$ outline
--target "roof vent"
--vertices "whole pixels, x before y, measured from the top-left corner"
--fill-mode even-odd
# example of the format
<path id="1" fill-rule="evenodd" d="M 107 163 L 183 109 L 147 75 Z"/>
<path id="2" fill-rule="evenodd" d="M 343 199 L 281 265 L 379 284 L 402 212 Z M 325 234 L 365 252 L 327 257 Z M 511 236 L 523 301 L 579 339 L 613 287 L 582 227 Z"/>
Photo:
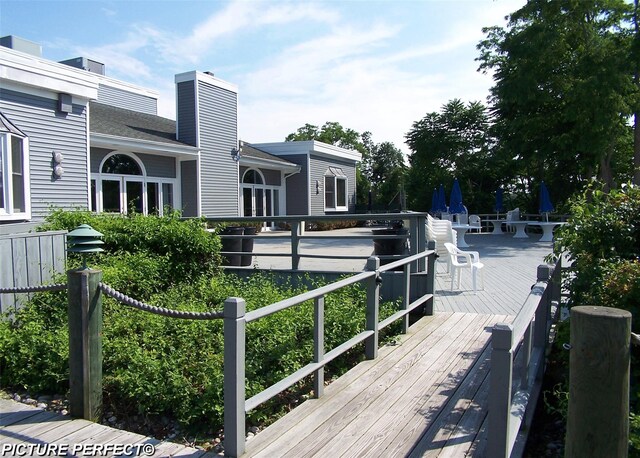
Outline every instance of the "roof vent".
<path id="1" fill-rule="evenodd" d="M 0 38 L 0 46 L 6 47 L 12 49 L 38 57 L 42 57 L 42 47 L 40 44 L 11 35 Z"/>

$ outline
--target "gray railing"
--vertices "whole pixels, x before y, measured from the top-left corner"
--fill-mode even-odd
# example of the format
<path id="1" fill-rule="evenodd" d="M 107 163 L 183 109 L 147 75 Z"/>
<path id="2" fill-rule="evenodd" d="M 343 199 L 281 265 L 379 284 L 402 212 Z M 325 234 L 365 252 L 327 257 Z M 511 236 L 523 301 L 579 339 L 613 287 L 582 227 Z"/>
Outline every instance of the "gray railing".
<path id="1" fill-rule="evenodd" d="M 409 326 L 409 313 L 422 306 L 427 314 L 433 313 L 433 295 L 435 283 L 435 252 L 431 244 L 430 249 L 383 266 L 377 257 L 369 257 L 365 271 L 325 286 L 247 313 L 245 301 L 240 298 L 228 298 L 224 304 L 224 407 L 225 455 L 235 457 L 242 455 L 245 450 L 245 414 L 310 375 L 313 375 L 314 396 L 319 397 L 324 393 L 324 366 L 361 342 L 365 344 L 365 358 L 374 360 L 377 356 L 379 330 L 402 318 L 402 332 L 406 333 Z M 298 305 L 310 300 L 314 300 L 314 354 L 313 361 L 247 400 L 245 394 L 245 333 L 247 324 L 278 312 Z M 324 334 L 324 297 L 329 294 L 354 283 L 365 283 L 367 299 L 365 330 L 325 353 Z M 405 281 L 404 299 L 400 310 L 381 322 L 379 321 L 380 273 L 398 267 L 403 267 Z M 411 264 L 423 265 L 427 260 L 427 270 L 412 271 Z"/>
<path id="2" fill-rule="evenodd" d="M 538 266 L 537 280 L 519 313 L 511 324 L 499 323 L 494 326 L 492 331 L 491 376 L 489 400 L 487 456 L 499 458 L 512 456 L 521 425 L 530 423 L 540 390 L 544 366 L 545 353 L 549 340 L 549 334 L 552 322 L 551 317 L 552 303 L 560 307 L 561 260 L 555 266 L 543 265 Z"/>
<path id="3" fill-rule="evenodd" d="M 350 214 L 311 216 L 273 216 L 251 217 L 239 217 L 235 219 L 227 217 L 205 218 L 208 223 L 226 223 L 231 221 L 237 223 L 259 223 L 267 221 L 286 224 L 290 226 L 289 234 L 277 235 L 270 235 L 268 240 L 290 240 L 290 251 L 251 253 L 252 256 L 265 257 L 291 257 L 291 270 L 299 270 L 301 258 L 342 259 L 367 259 L 370 255 L 349 255 L 332 253 L 320 254 L 303 253 L 300 247 L 301 242 L 307 240 L 321 240 L 334 239 L 338 240 L 409 239 L 409 254 L 414 255 L 425 249 L 426 235 L 426 213 L 407 212 L 405 213 L 375 214 Z M 310 231 L 304 231 L 305 221 L 322 222 L 349 221 L 400 221 L 404 221 L 404 226 L 408 231 L 407 235 L 343 235 L 318 234 Z M 259 235 L 221 235 L 221 239 L 246 239 L 260 237 Z M 221 251 L 221 255 L 248 255 L 240 251 Z M 377 256 L 383 259 L 400 259 L 404 254 Z"/>

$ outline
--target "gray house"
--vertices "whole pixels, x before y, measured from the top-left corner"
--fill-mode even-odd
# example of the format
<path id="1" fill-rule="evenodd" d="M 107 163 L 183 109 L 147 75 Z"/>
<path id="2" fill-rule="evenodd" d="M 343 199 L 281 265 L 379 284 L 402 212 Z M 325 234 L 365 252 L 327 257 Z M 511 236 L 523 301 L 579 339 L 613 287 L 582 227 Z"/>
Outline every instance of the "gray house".
<path id="1" fill-rule="evenodd" d="M 238 87 L 205 72 L 189 72 L 176 75 L 176 121 L 157 116 L 158 92 L 106 77 L 103 64 L 83 58 L 54 62 L 41 58 L 40 45 L 14 37 L 0 37 L 0 234 L 22 231 L 42 220 L 52 208 L 87 208 L 97 212 L 126 213 L 130 211 L 162 214 L 166 208 L 180 209 L 185 216 L 222 216 L 319 215 L 355 211 L 355 167 L 360 158 L 360 153 L 317 142 L 245 143 L 238 140 Z"/>

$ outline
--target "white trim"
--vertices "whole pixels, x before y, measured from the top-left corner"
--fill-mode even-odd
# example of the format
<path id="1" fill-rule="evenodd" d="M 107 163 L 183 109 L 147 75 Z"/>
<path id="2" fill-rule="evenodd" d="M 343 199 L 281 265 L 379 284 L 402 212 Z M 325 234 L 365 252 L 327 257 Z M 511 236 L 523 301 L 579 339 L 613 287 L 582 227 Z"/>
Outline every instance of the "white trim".
<path id="1" fill-rule="evenodd" d="M 112 151 L 104 156 L 99 166 L 97 175 L 103 174 L 102 170 L 105 162 L 111 157 L 115 155 L 122 155 L 127 156 L 133 159 L 138 165 L 142 171 L 142 175 L 125 175 L 127 176 L 140 176 L 147 177 L 146 168 L 142 160 L 134 153 L 127 151 Z M 123 175 L 125 174 L 105 174 L 108 175 Z"/>
<path id="2" fill-rule="evenodd" d="M 85 112 L 86 132 L 85 138 L 86 142 L 86 149 L 87 153 L 86 156 L 87 188 L 87 208 L 91 211 L 96 211 L 92 207 L 91 202 L 92 202 L 91 179 L 91 151 L 90 128 L 90 106 L 91 105 L 87 104 Z M 96 201 L 96 207 L 97 205 L 97 199 Z"/>
<path id="3" fill-rule="evenodd" d="M 142 140 L 104 134 L 94 133 L 90 133 L 90 146 L 110 149 L 127 150 L 134 150 L 140 153 L 177 157 L 182 157 L 190 159 L 195 159 L 199 154 L 199 148 L 187 145 L 177 145 L 169 143 Z"/>
<path id="4" fill-rule="evenodd" d="M 77 69 L 65 64 L 56 63 L 51 61 L 4 47 L 0 47 L 0 80 L 12 81 L 23 86 L 27 86 L 44 89 L 56 92 L 61 92 L 88 99 L 97 99 L 99 82 L 99 76 L 81 69 Z"/>
<path id="5" fill-rule="evenodd" d="M 204 82 L 212 85 L 238 94 L 238 86 L 209 74 L 197 71 L 191 71 L 175 75 L 175 84 L 191 81 L 200 82 Z"/>
<path id="6" fill-rule="evenodd" d="M 31 184 L 30 180 L 29 141 L 29 137 L 8 133 L 2 133 L 0 136 L 0 154 L 2 158 L 0 167 L 4 167 L 2 172 L 4 199 L 7 204 L 8 208 L 0 208 L 0 221 L 27 220 L 31 219 L 31 195 L 30 190 Z M 13 166 L 10 151 L 11 145 L 8 139 L 12 136 L 18 137 L 23 141 L 22 146 L 22 154 L 24 205 L 24 211 L 20 212 L 13 212 L 13 186 L 12 177 L 13 173 L 12 166 Z"/>
<path id="7" fill-rule="evenodd" d="M 341 212 L 348 211 L 349 207 L 348 194 L 348 178 L 345 176 L 339 176 L 332 174 L 327 174 L 326 171 L 323 177 L 323 186 L 322 195 L 323 193 L 324 211 L 327 212 Z M 326 194 L 326 178 L 332 178 L 334 183 L 334 194 L 333 192 L 334 200 L 334 207 L 327 207 Z M 345 206 L 337 206 L 338 188 L 338 180 L 344 181 L 345 185 L 344 194 Z"/>
<path id="8" fill-rule="evenodd" d="M 250 167 L 245 170 L 241 179 L 240 178 L 240 183 L 243 185 L 247 184 L 248 185 L 259 185 L 266 186 L 266 181 L 263 173 L 257 168 L 252 168 Z M 260 176 L 262 183 L 246 183 L 244 182 L 244 178 L 249 171 L 253 171 L 257 172 Z"/>
<path id="9" fill-rule="evenodd" d="M 278 142 L 270 143 L 252 143 L 251 145 L 256 148 L 277 156 L 298 155 L 303 154 L 310 155 L 312 154 L 326 157 L 346 159 L 357 162 L 362 161 L 362 155 L 357 151 L 336 146 L 313 140 L 309 141 Z"/>
<path id="10" fill-rule="evenodd" d="M 280 161 L 267 159 L 263 158 L 257 158 L 251 157 L 241 156 L 239 162 L 241 166 L 252 167 L 257 167 L 265 169 L 269 169 L 287 172 L 288 173 L 299 173 L 301 169 L 299 165 L 292 163 L 284 163 Z"/>
<path id="11" fill-rule="evenodd" d="M 202 216 L 202 194 L 201 190 L 202 182 L 201 159 L 200 154 L 199 154 L 196 162 L 197 172 L 197 180 L 198 180 L 196 189 L 197 195 L 197 215 L 198 217 Z M 237 172 L 236 175 L 237 177 Z"/>

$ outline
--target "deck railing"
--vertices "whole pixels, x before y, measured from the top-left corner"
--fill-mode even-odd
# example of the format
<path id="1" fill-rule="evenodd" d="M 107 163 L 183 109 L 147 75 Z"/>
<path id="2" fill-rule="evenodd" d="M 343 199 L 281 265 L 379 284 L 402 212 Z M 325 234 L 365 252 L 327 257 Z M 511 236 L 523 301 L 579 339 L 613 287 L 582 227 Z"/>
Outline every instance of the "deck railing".
<path id="1" fill-rule="evenodd" d="M 224 366 L 224 407 L 225 455 L 234 457 L 242 455 L 245 449 L 245 417 L 247 412 L 255 408 L 308 376 L 313 375 L 314 397 L 321 397 L 324 389 L 324 366 L 361 342 L 365 344 L 365 358 L 374 360 L 377 356 L 379 331 L 397 320 L 402 319 L 402 332 L 407 333 L 409 326 L 409 313 L 421 307 L 428 313 L 432 313 L 435 276 L 435 252 L 432 245 L 430 249 L 383 266 L 377 257 L 369 257 L 365 271 L 325 286 L 247 313 L 244 300 L 240 298 L 228 298 L 224 304 L 224 339 L 225 343 Z M 310 300 L 314 300 L 314 354 L 313 361 L 280 381 L 248 399 L 245 398 L 245 331 L 246 324 Z M 366 284 L 366 329 L 326 353 L 324 342 L 324 300 L 326 295 L 356 283 Z M 381 273 L 399 267 L 403 268 L 405 283 L 404 299 L 400 310 L 383 321 L 379 322 L 379 309 Z M 426 270 L 413 271 L 411 265 L 415 263 L 419 265 L 427 262 Z"/>
<path id="2" fill-rule="evenodd" d="M 374 214 L 349 214 L 310 216 L 280 216 L 240 217 L 233 219 L 226 217 L 218 217 L 206 218 L 207 223 L 262 223 L 266 221 L 290 226 L 289 234 L 275 235 L 270 235 L 268 240 L 290 240 L 290 251 L 251 253 L 251 256 L 266 257 L 291 257 L 291 270 L 299 270 L 301 259 L 306 258 L 335 259 L 367 259 L 370 255 L 346 255 L 333 252 L 324 254 L 310 253 L 304 253 L 300 246 L 301 242 L 308 240 L 324 240 L 331 239 L 340 240 L 387 239 L 391 240 L 408 239 L 409 254 L 414 255 L 425 249 L 426 235 L 426 213 L 408 212 L 404 213 Z M 371 233 L 371 235 L 332 235 L 327 232 L 320 234 L 304 230 L 305 221 L 322 222 L 353 221 L 383 222 L 396 221 L 404 221 L 404 227 L 409 232 L 405 235 L 380 235 Z M 261 235 L 228 235 L 220 234 L 221 239 L 253 239 Z M 384 255 L 378 257 L 389 260 L 400 259 L 404 254 Z M 232 251 L 221 251 L 222 255 L 246 255 L 248 253 Z M 416 262 L 424 262 L 422 259 Z"/>
<path id="3" fill-rule="evenodd" d="M 499 323 L 494 326 L 492 332 L 491 377 L 489 401 L 487 456 L 499 458 L 511 456 L 521 425 L 530 423 L 540 390 L 544 368 L 545 353 L 549 340 L 549 334 L 552 322 L 551 315 L 552 304 L 560 306 L 561 261 L 559 259 L 555 266 L 545 265 L 538 266 L 537 280 L 519 313 L 511 324 Z"/>

